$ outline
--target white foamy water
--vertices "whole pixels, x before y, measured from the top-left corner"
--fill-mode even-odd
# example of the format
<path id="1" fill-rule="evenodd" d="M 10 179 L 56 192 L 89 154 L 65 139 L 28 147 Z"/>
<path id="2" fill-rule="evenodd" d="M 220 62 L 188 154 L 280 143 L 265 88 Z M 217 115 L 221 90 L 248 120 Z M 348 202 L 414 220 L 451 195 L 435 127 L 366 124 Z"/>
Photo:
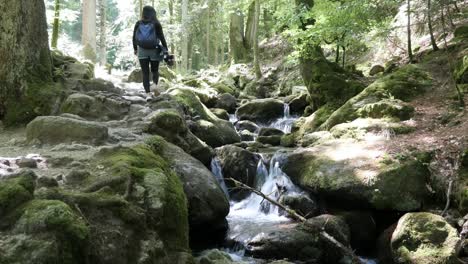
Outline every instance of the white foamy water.
<path id="1" fill-rule="evenodd" d="M 29 154 L 25 156 L 13 157 L 0 157 L 0 177 L 5 176 L 16 173 L 20 170 L 18 163 L 22 158 L 32 159 L 36 161 L 37 165 L 37 169 L 43 170 L 47 170 L 48 168 L 46 159 L 38 154 Z"/>
<path id="2" fill-rule="evenodd" d="M 278 129 L 282 131 L 286 134 L 287 134 L 291 133 L 293 124 L 299 118 L 296 116 L 291 116 L 290 112 L 290 108 L 289 104 L 284 104 L 284 112 L 283 117 L 282 117 L 271 123 L 266 125 L 259 125 L 262 127 L 269 127 Z"/>
<path id="3" fill-rule="evenodd" d="M 215 176 L 218 183 L 228 199 L 229 199 L 229 195 L 227 187 L 225 183 L 221 165 L 219 159 L 216 157 L 214 157 L 211 162 L 211 170 L 214 176 Z"/>

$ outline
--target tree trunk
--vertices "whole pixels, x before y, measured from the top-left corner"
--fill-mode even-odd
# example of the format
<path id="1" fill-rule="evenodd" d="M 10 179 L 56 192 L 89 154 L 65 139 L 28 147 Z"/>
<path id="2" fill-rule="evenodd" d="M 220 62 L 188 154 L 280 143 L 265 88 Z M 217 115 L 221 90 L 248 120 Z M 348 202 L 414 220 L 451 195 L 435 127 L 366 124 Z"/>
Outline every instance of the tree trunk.
<path id="1" fill-rule="evenodd" d="M 342 62 L 342 67 L 345 68 L 346 58 L 346 50 L 345 46 L 342 46 L 343 51 Z"/>
<path id="2" fill-rule="evenodd" d="M 253 48 L 254 50 L 254 66 L 255 70 L 256 78 L 259 79 L 262 77 L 262 73 L 259 60 L 259 32 L 258 27 L 259 29 L 260 11 L 260 0 L 255 0 L 255 6 L 254 27 L 254 44 Z"/>
<path id="3" fill-rule="evenodd" d="M 181 71 L 185 74 L 188 70 L 188 66 L 189 60 L 188 62 L 189 56 L 188 58 L 189 49 L 188 51 L 189 45 L 188 41 L 189 43 L 188 34 L 189 34 L 188 29 L 189 25 L 188 24 L 188 0 L 182 0 L 181 9 L 181 14 L 182 26 L 184 30 L 182 34 L 181 43 Z"/>
<path id="4" fill-rule="evenodd" d="M 57 48 L 59 33 L 60 14 L 60 0 L 55 0 L 55 8 L 53 26 L 53 30 L 52 34 L 51 47 L 53 48 Z"/>
<path id="5" fill-rule="evenodd" d="M 427 0 L 427 10 L 428 14 L 427 15 L 428 23 L 428 27 L 430 35 L 431 43 L 432 46 L 434 51 L 435 51 L 439 50 L 434 35 L 432 23 L 432 9 L 431 0 Z"/>
<path id="6" fill-rule="evenodd" d="M 107 8 L 106 1 L 108 0 L 100 0 L 100 48 L 99 52 L 100 64 L 104 67 L 107 63 L 107 51 L 106 47 L 107 43 L 106 36 L 107 32 L 106 21 L 107 17 L 106 6 Z"/>
<path id="7" fill-rule="evenodd" d="M 97 57 L 96 54 L 97 49 L 96 40 L 96 0 L 83 0 L 83 15 L 82 36 L 83 54 L 85 58 L 95 62 Z"/>
<path id="8" fill-rule="evenodd" d="M 143 10 L 143 0 L 139 0 L 139 12 L 138 16 L 139 18 L 142 14 Z"/>
<path id="9" fill-rule="evenodd" d="M 230 42 L 230 51 L 232 59 L 234 63 L 244 62 L 246 58 L 246 50 L 244 44 L 244 17 L 242 13 L 238 10 L 239 11 L 233 12 L 230 16 L 230 30 L 229 34 Z"/>
<path id="10" fill-rule="evenodd" d="M 411 34 L 412 36 L 411 27 L 411 0 L 407 0 L 407 43 L 408 41 L 407 46 L 409 59 L 409 63 L 413 63 L 413 54 L 412 49 Z"/>
<path id="11" fill-rule="evenodd" d="M 170 16 L 169 21 L 170 25 L 173 25 L 174 23 L 174 0 L 169 0 L 169 14 Z M 175 52 L 175 50 L 174 41 L 171 41 L 170 50 L 171 54 L 174 54 Z M 170 34 L 172 37 L 172 32 Z"/>
<path id="12" fill-rule="evenodd" d="M 206 24 L 206 61 L 207 65 L 209 65 L 211 61 L 211 50 L 210 43 L 211 33 L 210 29 L 211 25 L 210 18 L 210 11 L 208 7 L 207 11 Z"/>
<path id="13" fill-rule="evenodd" d="M 47 25 L 44 0 L 0 0 L 0 10 L 4 10 L 0 18 L 0 103 L 0 118 L 7 125 L 12 125 L 29 121 L 36 116 L 50 114 L 52 107 L 53 90 L 50 84 L 52 80 L 52 66 L 48 41 Z"/>
<path id="14" fill-rule="evenodd" d="M 253 0 L 250 5 L 248 11 L 247 18 L 247 22 L 245 30 L 245 34 L 244 45 L 248 53 L 250 53 L 250 55 L 254 47 L 255 36 L 256 32 L 255 33 L 256 21 L 256 8 L 255 3 L 256 5 L 256 0 Z"/>
<path id="15" fill-rule="evenodd" d="M 339 64 L 340 54 L 340 46 L 338 41 L 336 48 L 336 52 L 335 63 Z"/>

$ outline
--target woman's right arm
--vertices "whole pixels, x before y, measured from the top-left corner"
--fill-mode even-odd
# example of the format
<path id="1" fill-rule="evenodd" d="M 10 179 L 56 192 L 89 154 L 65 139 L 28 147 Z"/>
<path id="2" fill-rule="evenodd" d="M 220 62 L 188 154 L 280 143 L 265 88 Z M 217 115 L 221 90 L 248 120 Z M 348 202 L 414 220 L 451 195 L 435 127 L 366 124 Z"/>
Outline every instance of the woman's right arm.
<path id="1" fill-rule="evenodd" d="M 135 55 L 137 52 L 137 48 L 136 33 L 138 29 L 139 23 L 140 22 L 137 22 L 134 28 L 134 30 L 132 40 L 134 51 Z"/>

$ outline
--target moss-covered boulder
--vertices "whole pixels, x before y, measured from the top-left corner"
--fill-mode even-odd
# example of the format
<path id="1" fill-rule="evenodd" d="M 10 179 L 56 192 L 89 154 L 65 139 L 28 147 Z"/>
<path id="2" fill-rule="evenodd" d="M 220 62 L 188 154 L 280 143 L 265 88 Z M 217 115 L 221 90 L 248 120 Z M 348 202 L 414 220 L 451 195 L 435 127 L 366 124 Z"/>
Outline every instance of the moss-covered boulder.
<path id="1" fill-rule="evenodd" d="M 104 142 L 108 139 L 108 129 L 106 127 L 94 122 L 85 121 L 69 118 L 54 116 L 42 116 L 35 119 L 27 125 L 26 131 L 27 135 L 27 139 L 29 142 L 36 141 L 47 144 L 54 144 L 74 142 L 92 144 L 100 144 Z"/>
<path id="2" fill-rule="evenodd" d="M 160 66 L 159 71 L 159 76 L 166 79 L 170 81 L 176 79 L 177 77 L 175 73 L 172 70 L 165 66 Z M 129 82 L 143 83 L 143 77 L 141 69 L 134 69 L 129 75 L 126 81 Z M 152 80 L 152 74 L 150 71 L 150 80 Z"/>
<path id="3" fill-rule="evenodd" d="M 165 159 L 178 176 L 182 183 L 188 202 L 190 230 L 192 239 L 203 238 L 209 241 L 210 239 L 223 238 L 226 229 L 225 218 L 229 211 L 229 202 L 213 174 L 199 161 L 186 153 L 180 148 L 172 144 L 165 141 L 161 138 L 156 136 L 148 140 L 148 144 Z"/>
<path id="4" fill-rule="evenodd" d="M 224 145 L 240 142 L 240 138 L 233 126 L 230 122 L 219 118 L 210 111 L 191 90 L 185 89 L 173 89 L 167 93 L 172 96 L 177 102 L 185 108 L 187 114 L 193 118 L 198 119 L 189 125 L 190 130 L 199 138 L 212 147 L 218 147 Z"/>
<path id="5" fill-rule="evenodd" d="M 6 179 L 0 178 L 0 219 L 13 209 L 17 208 L 21 204 L 30 200 L 33 198 L 33 194 L 35 187 L 34 183 L 36 178 L 35 174 L 30 171 L 26 171 L 16 175 L 10 176 Z"/>
<path id="6" fill-rule="evenodd" d="M 256 186 L 256 175 L 258 162 L 261 158 L 260 156 L 242 148 L 232 145 L 228 145 L 215 149 L 216 155 L 220 163 L 222 169 L 223 175 L 226 179 L 231 178 L 235 179 L 249 186 L 254 187 Z M 231 198 L 238 199 L 240 200 L 248 196 L 250 192 L 233 188 L 230 192 Z M 227 186 L 231 188 L 236 186 L 230 181 L 226 181 Z"/>
<path id="7" fill-rule="evenodd" d="M 403 100 L 407 101 L 419 94 L 423 93 L 425 88 L 431 83 L 430 77 L 427 73 L 417 66 L 413 65 L 407 65 L 394 72 L 379 79 L 356 96 L 352 98 L 332 114 L 318 129 L 327 130 L 338 124 L 348 122 L 360 117 L 392 117 L 402 120 L 410 118 L 413 111 L 412 108 L 404 104 L 398 100 Z"/>
<path id="8" fill-rule="evenodd" d="M 250 132 L 255 133 L 260 129 L 259 126 L 254 123 L 254 122 L 246 120 L 242 120 L 244 121 L 240 121 L 236 122 L 235 127 L 240 131 L 246 130 Z"/>
<path id="9" fill-rule="evenodd" d="M 456 229 L 446 222 L 443 217 L 429 213 L 407 213 L 400 219 L 391 239 L 391 247 L 394 260 L 398 263 L 413 264 L 424 264 L 428 263 L 441 264 L 445 264 L 460 263 L 457 257 L 458 248 L 460 241 Z"/>
<path id="10" fill-rule="evenodd" d="M 346 138 L 365 139 L 368 132 L 372 132 L 376 134 L 380 134 L 389 137 L 394 136 L 392 135 L 406 134 L 414 131 L 415 128 L 400 122 L 393 122 L 392 120 L 384 119 L 359 118 L 351 122 L 340 124 L 333 127 L 330 131 L 331 135 L 335 138 Z"/>
<path id="11" fill-rule="evenodd" d="M 184 192 L 183 185 L 178 176 L 171 168 L 169 163 L 153 148 L 145 144 L 141 144 L 131 147 L 123 147 L 104 149 L 96 156 L 97 162 L 96 166 L 103 168 L 101 173 L 93 173 L 82 186 L 83 193 L 49 193 L 46 197 L 55 197 L 69 202 L 78 204 L 81 209 L 93 227 L 92 239 L 96 239 L 96 245 L 91 254 L 97 263 L 133 263 L 139 259 L 144 263 L 166 263 L 183 258 L 189 251 L 188 217 L 187 200 Z"/>
<path id="12" fill-rule="evenodd" d="M 200 255 L 200 256 L 196 258 L 196 263 L 199 264 L 233 264 L 238 262 L 234 262 L 230 255 L 225 252 L 221 251 L 217 249 L 213 249 L 211 250 L 203 251 Z"/>
<path id="13" fill-rule="evenodd" d="M 454 32 L 454 36 L 461 39 L 464 38 L 468 38 L 468 26 L 466 25 L 462 25 L 458 27 L 457 27 Z"/>
<path id="14" fill-rule="evenodd" d="M 33 200 L 20 207 L 9 217 L 16 220 L 7 234 L 0 235 L 0 245 L 2 245 L 0 252 L 0 260 L 4 263 L 30 263 L 31 260 L 35 263 L 64 263 L 69 264 L 80 263 L 80 260 L 86 257 L 86 243 L 89 237 L 90 231 L 84 219 L 76 212 L 63 202 L 55 200 Z"/>
<path id="15" fill-rule="evenodd" d="M 302 76 L 311 97 L 312 105 L 317 109 L 327 103 L 341 104 L 357 94 L 363 89 L 363 85 L 358 82 L 349 74 L 337 64 L 327 60 L 320 46 L 316 45 L 306 45 L 301 51 L 301 58 L 300 67 Z"/>
<path id="16" fill-rule="evenodd" d="M 225 110 L 220 108 L 211 108 L 210 110 L 212 111 L 214 115 L 215 115 L 219 118 L 223 120 L 229 121 L 230 119 L 229 113 Z"/>
<path id="17" fill-rule="evenodd" d="M 80 93 L 74 93 L 68 97 L 62 105 L 62 113 L 68 113 L 77 115 L 86 118 L 96 119 L 103 120 L 116 119 L 120 119 L 129 112 L 130 104 L 128 101 L 121 100 L 120 98 L 116 97 L 95 96 L 95 97 Z"/>
<path id="18" fill-rule="evenodd" d="M 281 118 L 284 114 L 284 103 L 279 100 L 270 98 L 268 99 L 258 99 L 250 101 L 242 105 L 237 109 L 236 114 L 239 120 L 249 120 L 255 122 L 263 123 L 267 123 L 279 118 Z"/>
<path id="19" fill-rule="evenodd" d="M 342 207 L 353 208 L 372 208 L 380 210 L 387 210 L 408 211 L 420 209 L 424 200 L 428 194 L 426 186 L 426 181 L 430 174 L 425 164 L 428 158 L 424 155 L 409 155 L 393 158 L 387 156 L 375 149 L 370 145 L 349 139 L 347 140 L 332 140 L 327 143 L 303 150 L 298 150 L 288 155 L 282 167 L 284 172 L 290 176 L 293 181 L 302 187 L 331 201 L 336 202 Z"/>
<path id="20" fill-rule="evenodd" d="M 145 132 L 162 136 L 168 141 L 178 146 L 191 155 L 199 160 L 205 165 L 209 165 L 214 154 L 213 150 L 204 142 L 198 138 L 189 130 L 185 120 L 182 117 L 176 110 L 168 109 L 161 109 L 152 114 L 146 127 Z"/>

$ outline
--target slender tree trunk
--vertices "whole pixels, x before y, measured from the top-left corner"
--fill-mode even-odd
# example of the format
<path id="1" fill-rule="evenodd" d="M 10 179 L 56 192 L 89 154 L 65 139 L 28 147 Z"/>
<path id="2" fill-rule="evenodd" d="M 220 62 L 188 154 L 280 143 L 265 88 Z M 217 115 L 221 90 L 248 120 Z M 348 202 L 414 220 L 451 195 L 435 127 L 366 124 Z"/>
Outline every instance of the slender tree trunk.
<path id="1" fill-rule="evenodd" d="M 143 8 L 143 0 L 139 0 L 139 12 L 138 16 L 139 18 L 142 14 Z"/>
<path id="2" fill-rule="evenodd" d="M 262 73 L 259 60 L 259 29 L 258 31 L 260 16 L 260 0 L 255 0 L 255 8 L 254 29 L 254 66 L 255 70 L 256 78 L 259 79 L 262 77 Z"/>
<path id="3" fill-rule="evenodd" d="M 427 0 L 427 9 L 428 15 L 427 13 L 428 24 L 429 34 L 430 32 L 431 44 L 432 46 L 434 51 L 435 51 L 439 50 L 434 35 L 432 23 L 432 9 L 431 0 Z"/>
<path id="4" fill-rule="evenodd" d="M 345 46 L 342 46 L 343 51 L 342 62 L 342 67 L 345 68 L 346 58 L 346 50 Z"/>
<path id="5" fill-rule="evenodd" d="M 169 0 L 169 8 L 170 22 L 169 20 L 170 25 L 173 25 L 174 23 L 174 0 Z M 170 50 L 171 54 L 174 54 L 175 52 L 175 50 L 174 41 L 171 41 Z M 172 32 L 171 31 L 170 35 L 173 36 Z"/>
<path id="6" fill-rule="evenodd" d="M 461 12 L 457 4 L 457 0 L 453 1 L 454 6 L 457 13 L 460 13 Z"/>
<path id="7" fill-rule="evenodd" d="M 251 53 L 253 49 L 255 44 L 254 43 L 256 35 L 256 30 L 258 30 L 258 26 L 256 26 L 256 9 L 255 3 L 256 5 L 256 0 L 252 0 L 251 5 L 250 3 L 247 15 L 247 21 L 245 31 L 244 45 L 249 54 L 248 54 L 250 58 L 248 59 L 252 59 L 252 53 Z"/>
<path id="8" fill-rule="evenodd" d="M 53 28 L 51 46 L 53 48 L 57 48 L 59 33 L 60 14 L 60 0 L 55 0 L 55 10 L 54 15 Z"/>
<path id="9" fill-rule="evenodd" d="M 407 43 L 408 41 L 407 46 L 409 58 L 409 62 L 412 63 L 413 63 L 413 57 L 412 46 L 412 42 L 411 21 L 411 0 L 407 0 Z"/>
<path id="10" fill-rule="evenodd" d="M 83 52 L 85 57 L 86 58 L 92 61 L 96 61 L 96 51 L 97 47 L 96 40 L 96 0 L 83 0 L 83 13 L 82 44 L 84 48 Z"/>
<path id="11" fill-rule="evenodd" d="M 189 37 L 188 26 L 189 28 L 188 21 L 188 0 L 182 0 L 181 9 L 181 14 L 182 26 L 184 30 L 182 34 L 181 45 L 181 70 L 184 74 L 188 71 L 189 55 L 189 49 L 188 51 L 189 45 Z"/>
<path id="12" fill-rule="evenodd" d="M 211 49 L 210 45 L 211 37 L 211 33 L 210 26 L 211 28 L 210 13 L 210 8 L 207 9 L 206 26 L 206 61 L 207 65 L 209 65 L 211 61 Z"/>
<path id="13" fill-rule="evenodd" d="M 152 0 L 152 6 L 155 7 L 155 0 Z"/>
<path id="14" fill-rule="evenodd" d="M 452 13 L 450 8 L 450 4 L 445 2 L 447 10 L 447 16 L 448 16 L 451 28 L 454 29 L 455 27 L 455 25 L 453 21 Z"/>
<path id="15" fill-rule="evenodd" d="M 336 50 L 336 54 L 335 61 L 338 65 L 339 62 L 340 54 L 340 47 L 339 43 L 337 43 Z"/>
<path id="16" fill-rule="evenodd" d="M 107 14 L 106 7 L 107 9 L 106 1 L 108 0 L 100 0 L 100 45 L 99 54 L 100 64 L 104 67 L 107 63 L 107 47 L 106 49 L 107 43 L 107 38 L 106 40 L 107 34 L 107 25 L 106 27 Z"/>

